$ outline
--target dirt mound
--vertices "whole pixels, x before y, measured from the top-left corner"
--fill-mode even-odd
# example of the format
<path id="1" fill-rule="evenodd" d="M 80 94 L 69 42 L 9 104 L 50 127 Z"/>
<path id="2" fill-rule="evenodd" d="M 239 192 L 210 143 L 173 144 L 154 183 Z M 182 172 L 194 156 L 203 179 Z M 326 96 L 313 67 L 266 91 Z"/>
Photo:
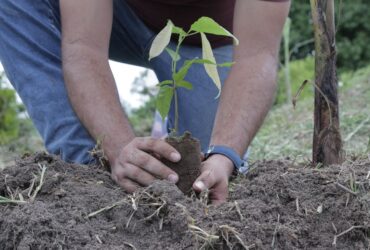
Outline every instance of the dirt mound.
<path id="1" fill-rule="evenodd" d="M 175 185 L 160 181 L 132 195 L 128 195 L 114 184 L 108 173 L 95 167 L 66 164 L 54 157 L 42 153 L 20 160 L 16 165 L 0 172 L 0 196 L 14 198 L 19 204 L 0 204 L 0 249 L 196 249 L 201 248 L 232 249 L 369 249 L 370 242 L 370 161 L 359 161 L 323 169 L 313 169 L 302 166 L 296 166 L 290 161 L 269 161 L 256 163 L 247 177 L 238 177 L 230 184 L 231 194 L 230 201 L 218 207 L 207 206 L 205 199 L 200 200 L 184 196 Z"/>

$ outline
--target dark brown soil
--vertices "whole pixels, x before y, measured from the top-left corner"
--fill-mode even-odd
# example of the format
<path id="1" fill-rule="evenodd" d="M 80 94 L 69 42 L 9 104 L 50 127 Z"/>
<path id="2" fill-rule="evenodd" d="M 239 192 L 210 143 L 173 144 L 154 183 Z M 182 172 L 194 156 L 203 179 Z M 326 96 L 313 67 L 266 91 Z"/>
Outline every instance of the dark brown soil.
<path id="1" fill-rule="evenodd" d="M 167 137 L 165 141 L 171 145 L 179 152 L 182 157 L 180 161 L 176 163 L 171 162 L 165 159 L 161 160 L 164 164 L 174 170 L 179 176 L 179 180 L 177 184 L 178 188 L 184 193 L 188 195 L 192 193 L 192 186 L 197 177 L 200 175 L 201 163 L 200 155 L 201 157 L 200 143 L 198 139 L 193 138 L 189 132 L 185 132 L 183 136 L 179 137 Z"/>
<path id="2" fill-rule="evenodd" d="M 34 190 L 38 183 L 37 179 L 33 188 L 31 184 L 35 176 L 40 176 L 40 166 L 46 166 L 45 181 L 34 201 L 23 204 L 0 204 L 0 249 L 198 249 L 202 247 L 206 249 L 243 249 L 243 245 L 252 249 L 370 249 L 370 160 L 360 160 L 322 169 L 313 169 L 302 166 L 296 166 L 290 161 L 271 161 L 255 163 L 247 177 L 238 177 L 230 185 L 230 201 L 218 207 L 207 206 L 206 202 L 187 197 L 174 185 L 160 181 L 132 195 L 128 195 L 114 184 L 107 172 L 92 167 L 67 164 L 53 157 L 43 154 L 38 154 L 19 161 L 16 165 L 0 172 L 0 195 L 19 199 L 21 193 L 25 201 L 29 200 L 28 195 L 30 187 Z"/>

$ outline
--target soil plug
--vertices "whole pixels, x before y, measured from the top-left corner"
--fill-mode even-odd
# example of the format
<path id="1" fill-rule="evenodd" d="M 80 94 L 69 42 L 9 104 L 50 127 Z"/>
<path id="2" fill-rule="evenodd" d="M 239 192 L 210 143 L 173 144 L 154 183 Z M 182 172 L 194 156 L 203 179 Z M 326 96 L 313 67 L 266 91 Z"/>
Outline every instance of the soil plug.
<path id="1" fill-rule="evenodd" d="M 183 136 L 179 137 L 170 137 L 166 138 L 166 142 L 167 142 L 172 146 L 180 153 L 182 157 L 180 161 L 175 163 L 164 159 L 163 162 L 165 165 L 169 167 L 176 172 L 180 176 L 179 180 L 177 184 L 178 188 L 185 194 L 190 195 L 192 191 L 192 185 L 196 179 L 200 174 L 201 161 L 200 156 L 200 143 L 198 139 L 193 138 L 189 132 L 185 132 Z"/>

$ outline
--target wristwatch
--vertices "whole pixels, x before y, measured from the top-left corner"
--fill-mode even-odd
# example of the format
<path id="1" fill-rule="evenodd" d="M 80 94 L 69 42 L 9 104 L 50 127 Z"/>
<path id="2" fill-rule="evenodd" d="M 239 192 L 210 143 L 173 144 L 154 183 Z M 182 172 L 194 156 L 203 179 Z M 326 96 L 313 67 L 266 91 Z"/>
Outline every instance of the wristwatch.
<path id="1" fill-rule="evenodd" d="M 239 154 L 235 152 L 235 150 L 229 147 L 221 145 L 210 145 L 208 149 L 205 154 L 205 159 L 208 159 L 211 155 L 216 154 L 220 154 L 225 156 L 230 159 L 233 163 L 235 168 L 239 173 L 246 174 L 248 171 L 249 167 L 247 161 L 244 160 L 240 158 Z"/>

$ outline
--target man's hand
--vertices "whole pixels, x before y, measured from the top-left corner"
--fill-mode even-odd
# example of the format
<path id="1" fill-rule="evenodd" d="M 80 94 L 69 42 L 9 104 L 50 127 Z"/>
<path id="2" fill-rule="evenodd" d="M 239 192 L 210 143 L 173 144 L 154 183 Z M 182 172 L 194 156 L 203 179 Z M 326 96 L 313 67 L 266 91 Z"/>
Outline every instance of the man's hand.
<path id="1" fill-rule="evenodd" d="M 194 191 L 200 192 L 209 189 L 211 202 L 216 205 L 220 204 L 226 201 L 228 197 L 228 183 L 234 167 L 232 161 L 226 157 L 219 154 L 215 154 L 211 156 L 206 160 L 202 164 L 202 172 L 193 185 Z"/>
<path id="2" fill-rule="evenodd" d="M 157 179 L 165 179 L 173 183 L 177 182 L 179 178 L 177 174 L 172 170 L 164 165 L 159 159 L 162 157 L 174 162 L 178 162 L 181 158 L 180 154 L 170 145 L 164 141 L 159 139 L 155 139 L 148 137 L 137 137 L 123 148 L 116 159 L 111 161 L 112 163 L 112 179 L 116 181 L 119 185 L 129 192 L 134 192 L 139 186 L 147 186 L 154 182 Z"/>

